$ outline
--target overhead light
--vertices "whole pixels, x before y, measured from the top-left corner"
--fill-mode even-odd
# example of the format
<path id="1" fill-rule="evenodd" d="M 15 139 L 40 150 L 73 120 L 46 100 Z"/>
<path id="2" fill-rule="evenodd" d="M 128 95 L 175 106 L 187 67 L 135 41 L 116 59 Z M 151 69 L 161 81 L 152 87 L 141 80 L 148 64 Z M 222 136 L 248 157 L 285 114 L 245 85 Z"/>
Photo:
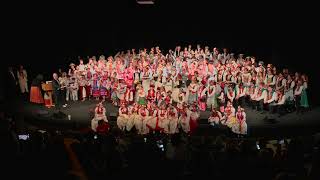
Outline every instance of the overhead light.
<path id="1" fill-rule="evenodd" d="M 137 3 L 143 5 L 150 5 L 154 4 L 154 0 L 136 0 Z"/>

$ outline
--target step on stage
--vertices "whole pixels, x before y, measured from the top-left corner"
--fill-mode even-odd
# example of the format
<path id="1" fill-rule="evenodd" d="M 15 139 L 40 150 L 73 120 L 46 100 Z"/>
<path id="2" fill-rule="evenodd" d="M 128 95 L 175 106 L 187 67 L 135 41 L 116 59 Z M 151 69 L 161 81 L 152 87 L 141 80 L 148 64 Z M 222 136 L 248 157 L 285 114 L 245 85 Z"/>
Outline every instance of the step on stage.
<path id="1" fill-rule="evenodd" d="M 294 112 L 287 114 L 281 117 L 271 114 L 267 112 L 262 114 L 249 108 L 245 110 L 247 114 L 248 136 L 282 136 L 312 134 L 320 131 L 320 106 L 302 114 L 297 114 Z M 66 108 L 61 108 L 60 112 L 54 108 L 48 109 L 42 105 L 32 104 L 26 102 L 22 104 L 22 113 L 24 114 L 26 121 L 31 124 L 53 128 L 69 129 L 89 127 L 93 114 L 94 109 L 98 101 L 90 100 L 91 101 L 79 102 L 81 101 L 74 102 L 70 102 Z M 107 116 L 111 125 L 116 125 L 115 123 L 118 112 L 118 107 L 113 106 L 111 103 L 106 102 L 105 105 L 107 112 Z M 207 123 L 207 119 L 210 115 L 209 111 L 201 112 L 199 128 L 211 130 L 217 128 L 213 128 Z"/>

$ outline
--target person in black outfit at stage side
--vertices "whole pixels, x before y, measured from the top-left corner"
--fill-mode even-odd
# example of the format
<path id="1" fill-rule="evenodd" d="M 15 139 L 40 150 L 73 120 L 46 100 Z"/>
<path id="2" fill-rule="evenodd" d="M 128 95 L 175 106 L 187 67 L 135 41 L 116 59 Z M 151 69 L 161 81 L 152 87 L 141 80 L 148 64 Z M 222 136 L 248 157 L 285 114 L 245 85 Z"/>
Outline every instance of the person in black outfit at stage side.
<path id="1" fill-rule="evenodd" d="M 61 99 L 60 94 L 61 96 L 60 87 L 60 83 L 58 78 L 58 74 L 57 73 L 53 73 L 52 88 L 53 86 L 53 98 L 55 105 L 56 108 L 60 108 L 61 103 L 60 100 Z"/>

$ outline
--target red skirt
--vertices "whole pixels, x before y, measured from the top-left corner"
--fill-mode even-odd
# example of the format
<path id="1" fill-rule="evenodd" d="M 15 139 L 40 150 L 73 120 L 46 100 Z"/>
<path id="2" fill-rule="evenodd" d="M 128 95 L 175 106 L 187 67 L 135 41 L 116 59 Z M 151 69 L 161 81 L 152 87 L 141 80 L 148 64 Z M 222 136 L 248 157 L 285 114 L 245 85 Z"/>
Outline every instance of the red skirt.
<path id="1" fill-rule="evenodd" d="M 43 96 L 42 96 L 40 88 L 35 86 L 32 86 L 30 92 L 30 102 L 36 103 L 39 104 L 43 104 L 44 102 Z"/>

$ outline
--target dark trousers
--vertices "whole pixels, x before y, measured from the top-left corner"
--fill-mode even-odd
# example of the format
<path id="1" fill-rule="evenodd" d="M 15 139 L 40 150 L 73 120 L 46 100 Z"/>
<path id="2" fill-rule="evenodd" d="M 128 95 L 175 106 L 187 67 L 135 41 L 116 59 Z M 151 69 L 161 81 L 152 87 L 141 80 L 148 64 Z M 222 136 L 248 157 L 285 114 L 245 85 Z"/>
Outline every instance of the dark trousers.
<path id="1" fill-rule="evenodd" d="M 56 108 L 60 108 L 62 104 L 61 105 L 62 102 L 61 101 L 62 97 L 61 99 L 61 94 L 60 90 L 56 91 L 53 91 L 53 95 L 52 93 L 53 97 L 53 100 Z"/>

